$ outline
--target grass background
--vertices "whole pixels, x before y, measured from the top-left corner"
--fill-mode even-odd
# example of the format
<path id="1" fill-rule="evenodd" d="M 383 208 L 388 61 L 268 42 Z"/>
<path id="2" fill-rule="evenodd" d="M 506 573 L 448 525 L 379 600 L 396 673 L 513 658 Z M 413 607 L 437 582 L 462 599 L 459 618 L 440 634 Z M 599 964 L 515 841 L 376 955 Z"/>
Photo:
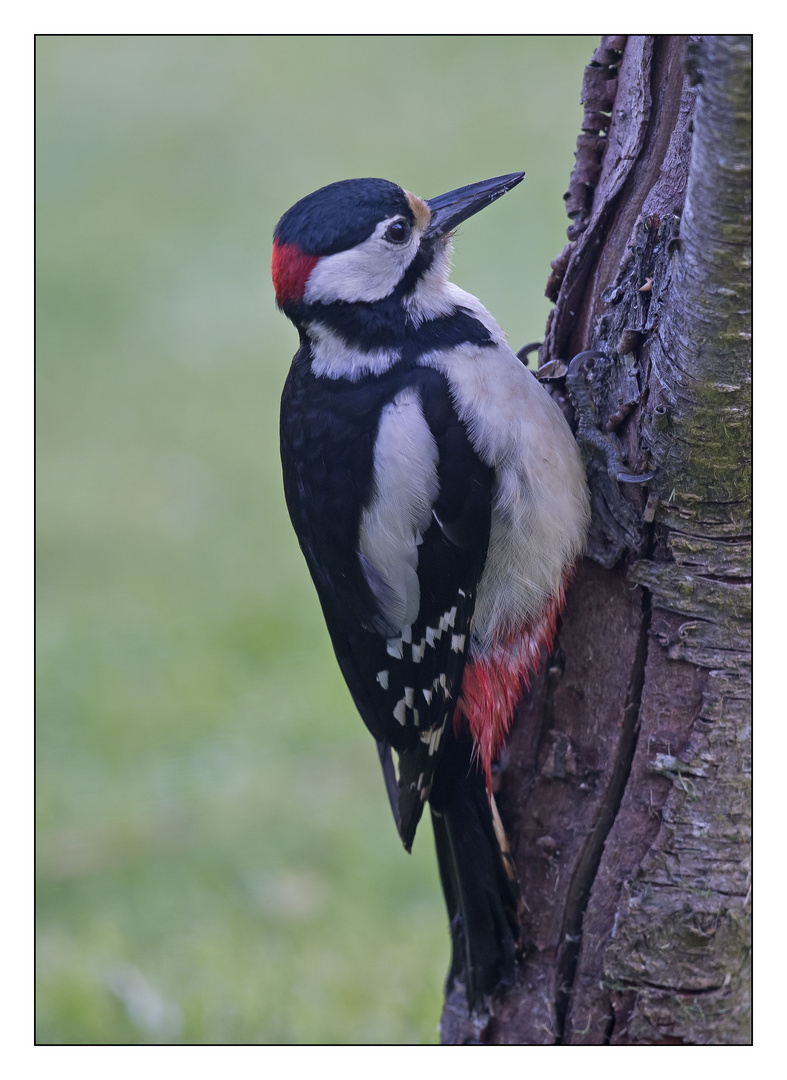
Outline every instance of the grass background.
<path id="1" fill-rule="evenodd" d="M 597 39 L 570 37 L 39 37 L 37 41 L 37 1040 L 42 1043 L 435 1043 L 449 946 L 429 827 L 425 821 L 411 858 L 403 853 L 390 817 L 375 751 L 343 687 L 284 505 L 278 471 L 277 404 L 297 335 L 275 308 L 267 269 L 272 228 L 289 204 L 320 185 L 348 176 L 385 176 L 426 197 L 489 176 L 525 168 L 526 184 L 461 229 L 453 278 L 488 304 L 516 347 L 541 336 L 549 306 L 542 296 L 550 262 L 566 241 L 562 200 L 573 161 L 582 71 Z"/>

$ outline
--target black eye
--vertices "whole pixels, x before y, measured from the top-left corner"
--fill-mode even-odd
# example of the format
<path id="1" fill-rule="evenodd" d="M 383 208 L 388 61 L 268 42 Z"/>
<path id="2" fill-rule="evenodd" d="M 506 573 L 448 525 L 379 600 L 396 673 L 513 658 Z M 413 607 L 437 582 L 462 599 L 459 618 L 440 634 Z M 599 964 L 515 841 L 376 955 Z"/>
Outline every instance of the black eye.
<path id="1" fill-rule="evenodd" d="M 391 223 L 387 228 L 384 234 L 384 239 L 392 243 L 400 244 L 405 242 L 409 238 L 410 232 L 410 226 L 404 221 L 400 220 Z"/>

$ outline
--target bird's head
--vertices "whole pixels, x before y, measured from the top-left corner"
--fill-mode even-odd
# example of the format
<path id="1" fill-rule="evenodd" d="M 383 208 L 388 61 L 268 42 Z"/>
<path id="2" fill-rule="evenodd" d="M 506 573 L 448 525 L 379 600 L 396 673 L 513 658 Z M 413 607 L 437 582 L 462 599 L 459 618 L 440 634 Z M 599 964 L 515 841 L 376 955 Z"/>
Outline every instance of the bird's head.
<path id="1" fill-rule="evenodd" d="M 404 302 L 426 276 L 446 280 L 451 232 L 462 222 L 500 197 L 525 178 L 521 171 L 466 186 L 425 201 L 388 180 L 370 178 L 345 180 L 328 185 L 303 198 L 282 216 L 274 232 L 272 273 L 278 306 L 293 318 L 304 305 L 347 303 L 375 303 L 400 290 Z"/>

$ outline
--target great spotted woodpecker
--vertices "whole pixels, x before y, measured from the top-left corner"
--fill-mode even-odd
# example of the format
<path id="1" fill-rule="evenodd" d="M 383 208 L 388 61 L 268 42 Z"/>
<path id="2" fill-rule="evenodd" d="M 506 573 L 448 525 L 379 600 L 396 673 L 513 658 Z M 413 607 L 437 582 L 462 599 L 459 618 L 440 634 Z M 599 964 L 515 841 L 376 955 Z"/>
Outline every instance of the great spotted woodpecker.
<path id="1" fill-rule="evenodd" d="M 295 325 L 301 338 L 282 396 L 281 447 L 286 503 L 317 592 L 340 668 L 363 720 L 377 742 L 389 799 L 402 841 L 409 851 L 426 802 L 430 808 L 453 945 L 448 984 L 463 981 L 471 1010 L 511 980 L 519 935 L 519 888 L 491 791 L 491 765 L 503 746 L 513 713 L 544 646 L 551 643 L 567 577 L 584 544 L 590 513 L 584 466 L 568 425 L 556 403 L 510 349 L 500 328 L 477 299 L 448 281 L 453 229 L 524 179 L 516 172 L 424 200 L 382 178 L 333 183 L 301 199 L 280 219 L 274 234 L 272 273 L 278 305 Z"/>

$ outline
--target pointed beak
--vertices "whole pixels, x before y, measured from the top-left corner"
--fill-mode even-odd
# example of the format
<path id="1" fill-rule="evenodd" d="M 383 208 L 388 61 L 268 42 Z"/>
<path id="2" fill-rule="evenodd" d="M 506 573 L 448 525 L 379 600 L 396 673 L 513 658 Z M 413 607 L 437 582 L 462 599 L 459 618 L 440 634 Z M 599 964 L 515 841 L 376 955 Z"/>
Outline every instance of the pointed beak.
<path id="1" fill-rule="evenodd" d="M 523 171 L 498 177 L 459 188 L 426 201 L 431 213 L 430 223 L 423 235 L 428 238 L 437 238 L 445 235 L 461 223 L 499 198 L 522 181 L 526 175 Z"/>

